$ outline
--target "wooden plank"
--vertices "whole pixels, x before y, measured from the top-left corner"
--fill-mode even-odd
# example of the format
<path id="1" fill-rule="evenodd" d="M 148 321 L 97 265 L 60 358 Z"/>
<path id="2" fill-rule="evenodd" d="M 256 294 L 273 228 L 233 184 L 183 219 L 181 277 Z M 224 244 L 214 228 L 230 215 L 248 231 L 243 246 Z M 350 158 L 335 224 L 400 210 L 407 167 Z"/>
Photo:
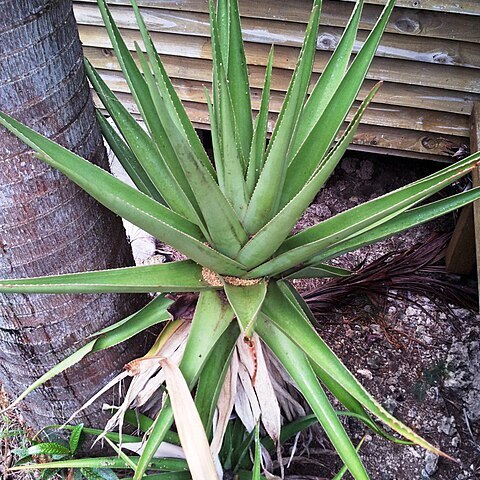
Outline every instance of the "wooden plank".
<path id="1" fill-rule="evenodd" d="M 396 5 L 397 9 L 403 8 L 430 11 L 443 13 L 473 15 L 480 16 L 480 5 L 478 0 L 397 0 Z M 142 6 L 146 6 L 187 11 L 208 12 L 208 0 L 160 0 L 138 0 L 138 4 Z M 283 15 L 279 10 L 285 10 L 291 15 L 295 15 L 295 9 L 302 11 L 311 9 L 312 1 L 308 0 L 282 1 L 282 8 L 278 8 L 278 0 L 265 0 L 257 3 L 264 3 L 269 14 L 268 18 L 278 16 L 281 20 Z M 258 15 L 259 11 L 255 6 L 253 1 L 245 0 L 239 0 L 242 15 L 248 15 L 248 11 L 252 11 L 251 15 Z M 385 6 L 385 0 L 365 0 L 366 4 L 381 6 Z M 109 4 L 126 4 L 129 0 L 109 0 Z M 357 0 L 340 0 L 340 2 L 347 3 L 355 2 Z M 97 0 L 82 0 L 82 2 L 95 3 Z M 324 4 L 337 3 L 332 1 L 324 0 Z M 301 21 L 305 21 L 303 16 Z"/>
<path id="2" fill-rule="evenodd" d="M 457 14 L 402 8 L 395 8 L 386 27 L 386 32 L 391 33 L 457 40 L 467 42 L 480 43 L 480 37 L 478 33 L 478 19 L 472 16 L 461 16 Z M 265 0 L 261 2 L 254 0 L 240 0 L 240 12 L 242 17 L 249 18 L 301 23 L 306 24 L 311 8 L 311 0 L 297 0 L 293 2 L 283 2 L 282 8 L 278 9 L 278 0 Z M 335 0 L 324 0 L 320 20 L 321 25 L 345 27 L 353 8 L 352 4 Z M 154 0 L 140 0 L 136 2 L 142 7 L 202 13 L 208 13 L 207 4 L 199 6 L 196 2 L 192 2 L 190 7 L 184 5 L 180 2 L 169 2 Z M 365 5 L 363 11 L 360 23 L 360 29 L 371 30 L 382 11 L 382 7 L 374 5 Z M 116 0 L 113 4 L 130 6 L 130 0 Z M 74 6 L 89 2 L 93 2 L 97 0 L 76 0 Z"/>
<path id="3" fill-rule="evenodd" d="M 426 134 L 423 132 L 363 124 L 360 127 L 354 139 L 354 144 L 370 147 L 376 147 L 384 149 L 392 149 L 398 151 L 404 151 L 406 156 L 412 157 L 414 153 L 418 153 L 443 157 L 447 160 L 451 155 L 447 152 L 448 148 L 459 148 L 466 140 L 462 137 L 430 133 Z M 209 122 L 208 110 L 205 104 L 194 102 L 184 102 L 185 107 L 191 120 L 200 126 L 208 126 Z M 124 93 L 118 93 L 118 97 L 130 112 L 134 114 L 139 114 L 136 106 L 130 94 Z M 269 120 L 269 130 L 272 131 L 276 118 L 276 114 L 271 114 Z M 98 105 L 98 100 L 96 97 L 96 104 Z"/>
<path id="4" fill-rule="evenodd" d="M 478 280 L 480 280 L 480 200 L 463 208 L 458 220 L 447 250 L 446 261 L 447 271 L 458 274 L 470 274 L 476 270 Z M 480 150 L 480 102 L 475 102 L 472 112 L 470 123 L 470 144 L 472 153 Z M 476 187 L 480 186 L 480 169 L 478 166 L 472 173 L 473 186 Z M 480 281 L 479 282 L 479 294 L 480 292 Z"/>
<path id="5" fill-rule="evenodd" d="M 362 123 L 373 125 L 438 133 L 442 134 L 469 137 L 469 124 L 468 117 L 451 113 L 427 111 L 417 108 L 412 108 L 401 106 L 391 106 L 378 103 L 372 103 L 363 116 Z M 180 79 L 174 79 L 173 82 L 177 92 L 182 100 L 199 103 L 206 103 L 203 89 L 205 85 L 211 92 L 211 83 Z M 121 73 L 107 70 L 99 70 L 100 74 L 114 92 L 128 93 L 129 89 L 125 80 Z M 284 100 L 284 94 L 279 92 L 273 92 L 270 99 L 270 111 L 274 113 L 279 112 Z M 260 108 L 261 90 L 253 88 L 252 92 L 252 106 L 255 110 Z M 347 118 L 347 122 L 351 120 L 359 104 L 357 101 Z"/>
<path id="6" fill-rule="evenodd" d="M 479 16 L 480 14 L 480 2 L 477 0 L 396 0 L 396 7 L 403 7 L 454 13 Z M 385 5 L 385 0 L 366 0 L 366 3 L 380 5 Z M 340 0 L 347 2 L 354 2 L 357 0 Z"/>
<path id="7" fill-rule="evenodd" d="M 453 233 L 447 248 L 445 260 L 447 271 L 461 275 L 470 275 L 475 271 L 476 257 L 475 233 L 473 207 L 471 204 L 462 209 L 458 219 Z"/>
<path id="8" fill-rule="evenodd" d="M 479 303 L 480 301 L 480 200 L 473 203 L 474 230 L 477 273 L 477 278 L 479 293 Z M 471 131 L 470 144 L 472 152 L 480 151 L 480 102 L 475 102 L 472 112 L 470 125 Z M 473 186 L 478 188 L 480 185 L 480 167 L 478 167 L 472 172 Z"/>
<path id="9" fill-rule="evenodd" d="M 383 80 L 398 83 L 433 87 L 477 94 L 480 90 L 480 76 L 475 69 L 445 65 L 432 64 L 385 58 L 375 58 L 367 75 L 367 79 Z M 211 59 L 211 51 L 209 38 L 193 37 L 192 36 L 153 32 L 152 37 L 158 52 L 162 55 L 169 55 L 180 57 Z M 105 48 L 111 47 L 106 31 L 99 27 L 82 25 L 79 29 L 82 42 L 85 46 Z M 246 42 L 246 48 L 247 62 L 251 65 L 265 66 L 267 61 L 270 47 L 265 44 L 252 43 Z M 293 69 L 299 52 L 299 48 L 284 46 L 277 46 L 274 64 L 277 68 Z M 132 30 L 120 30 L 129 49 L 134 50 L 133 41 L 141 42 L 139 32 Z M 315 72 L 322 72 L 330 56 L 329 52 L 318 51 L 314 67 Z"/>
<path id="10" fill-rule="evenodd" d="M 376 101 L 389 105 L 393 105 L 415 107 L 442 112 L 447 112 L 466 115 L 470 115 L 474 101 L 480 101 L 480 94 L 474 94 L 434 88 L 388 82 L 384 82 L 376 97 Z M 204 82 L 210 82 L 212 75 L 212 65 L 209 60 L 185 58 L 180 62 L 173 56 L 163 56 L 162 60 L 168 73 L 172 77 L 180 79 L 189 79 Z M 97 69 L 119 71 L 120 67 L 112 51 L 93 47 L 84 47 L 85 54 Z M 285 92 L 288 87 L 292 71 L 275 68 L 273 72 L 272 85 L 273 90 Z M 258 66 L 249 66 L 249 77 L 251 86 L 258 89 L 263 87 L 265 68 Z M 362 101 L 376 83 L 374 80 L 366 80 L 357 99 Z M 313 74 L 312 83 L 317 81 L 319 74 Z"/>
<path id="11" fill-rule="evenodd" d="M 376 53 L 376 57 L 383 57 L 459 66 L 480 69 L 480 57 L 478 44 L 453 40 L 439 39 L 415 36 L 400 36 L 387 33 L 383 35 L 381 43 Z M 150 31 L 182 35 L 192 35 L 202 37 L 209 37 L 210 33 L 209 18 L 208 14 L 154 9 L 143 9 L 143 17 Z M 304 38 L 305 28 L 303 24 L 270 20 L 244 18 L 242 24 L 244 41 L 255 43 L 300 47 Z M 332 26 L 321 26 L 317 42 L 317 50 L 333 51 L 339 42 L 344 29 Z M 104 26 L 98 7 L 79 3 L 75 8 L 75 16 L 78 24 Z M 110 9 L 119 28 L 137 30 L 134 13 L 130 7 L 114 7 Z M 365 30 L 359 30 L 354 49 L 355 54 L 363 45 L 369 32 Z"/>

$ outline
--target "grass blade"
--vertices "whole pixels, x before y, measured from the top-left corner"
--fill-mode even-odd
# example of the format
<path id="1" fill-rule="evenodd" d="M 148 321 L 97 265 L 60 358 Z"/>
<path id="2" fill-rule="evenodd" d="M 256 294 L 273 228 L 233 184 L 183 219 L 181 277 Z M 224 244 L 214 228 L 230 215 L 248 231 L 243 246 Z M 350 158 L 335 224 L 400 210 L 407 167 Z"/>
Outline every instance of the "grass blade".
<path id="1" fill-rule="evenodd" d="M 95 458 L 89 458 L 50 462 L 48 463 L 36 463 L 12 467 L 8 470 L 13 471 L 38 470 L 54 469 L 75 468 L 117 469 L 124 470 L 129 467 L 124 460 L 118 457 L 97 457 Z M 152 459 L 148 470 L 169 471 L 188 471 L 188 466 L 185 460 L 177 459 Z M 139 456 L 132 456 L 128 460 L 138 465 L 139 460 Z"/>

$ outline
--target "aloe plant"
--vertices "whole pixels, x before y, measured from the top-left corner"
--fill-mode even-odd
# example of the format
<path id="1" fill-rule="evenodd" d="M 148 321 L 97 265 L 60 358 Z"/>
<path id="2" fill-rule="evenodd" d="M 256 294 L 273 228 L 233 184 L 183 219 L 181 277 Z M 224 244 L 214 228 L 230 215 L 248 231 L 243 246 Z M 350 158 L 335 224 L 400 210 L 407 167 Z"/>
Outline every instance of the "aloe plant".
<path id="1" fill-rule="evenodd" d="M 363 4 L 358 0 L 338 47 L 312 92 L 308 96 L 322 1 L 315 0 L 294 73 L 268 145 L 266 141 L 271 77 L 274 58 L 273 48 L 267 65 L 260 111 L 253 121 L 246 64 L 237 0 L 209 0 L 213 67 L 212 92 L 206 92 L 215 157 L 211 163 L 168 77 L 142 19 L 136 0 L 131 0 L 145 47 L 136 46 L 136 60 L 127 48 L 104 0 L 97 0 L 119 62 L 147 129 L 143 130 L 86 60 L 88 78 L 117 127 L 113 128 L 99 111 L 98 116 L 104 135 L 137 188 L 130 187 L 103 170 L 40 135 L 1 112 L 0 122 L 36 151 L 38 157 L 65 174 L 106 207 L 187 256 L 188 261 L 29 279 L 0 281 L 0 292 L 46 293 L 167 292 L 199 292 L 199 299 L 180 367 L 190 391 L 197 389 L 196 405 L 204 426 L 211 430 L 213 412 L 238 335 L 254 350 L 253 336 L 257 334 L 280 361 L 297 386 L 354 479 L 368 479 L 368 474 L 326 395 L 328 389 L 350 413 L 379 433 L 385 435 L 370 414 L 405 439 L 441 455 L 445 455 L 387 412 L 352 375 L 313 328 L 311 312 L 295 290 L 292 279 L 344 276 L 350 272 L 328 265 L 328 260 L 449 212 L 479 198 L 478 188 L 427 204 L 418 205 L 449 184 L 472 171 L 480 160 L 479 152 L 418 181 L 332 217 L 295 235 L 291 230 L 327 180 L 351 142 L 367 106 L 381 85 L 377 85 L 362 103 L 349 125 L 341 132 L 342 125 L 360 89 L 395 3 L 390 0 L 358 54 L 350 61 Z M 170 321 L 170 301 L 161 295 L 143 310 L 108 329 L 36 382 L 25 394 L 91 352 L 107 348 L 156 323 Z M 135 459 L 135 480 L 142 478 L 175 419 L 168 399 L 152 424 L 140 458 Z"/>

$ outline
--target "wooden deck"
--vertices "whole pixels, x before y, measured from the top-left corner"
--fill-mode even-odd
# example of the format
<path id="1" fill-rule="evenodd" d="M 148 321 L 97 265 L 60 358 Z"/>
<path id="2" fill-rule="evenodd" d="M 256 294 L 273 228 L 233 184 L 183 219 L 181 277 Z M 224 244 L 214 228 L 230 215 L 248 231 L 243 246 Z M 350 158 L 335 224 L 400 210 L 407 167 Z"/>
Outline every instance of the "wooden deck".
<path id="1" fill-rule="evenodd" d="M 449 161 L 451 153 L 470 141 L 469 119 L 474 103 L 480 101 L 480 0 L 397 0 L 397 4 L 358 100 L 362 99 L 377 80 L 384 80 L 384 85 L 366 114 L 354 141 L 355 147 L 364 150 L 416 158 Z M 157 48 L 191 118 L 199 128 L 208 128 L 209 120 L 202 86 L 211 87 L 211 57 L 207 0 L 137 0 Z M 271 43 L 276 45 L 271 104 L 271 127 L 278 112 L 298 55 L 311 5 L 308 0 L 239 0 L 253 97 L 253 107 L 258 108 L 267 57 Z M 74 0 L 74 9 L 86 55 L 111 87 L 122 99 L 132 112 L 136 110 L 114 55 L 94 0 Z M 314 80 L 320 75 L 338 41 L 351 12 L 354 0 L 324 0 L 317 49 Z M 133 49 L 134 41 L 141 42 L 129 0 L 110 0 L 111 9 L 129 48 Z M 386 0 L 366 0 L 355 49 L 360 48 Z"/>

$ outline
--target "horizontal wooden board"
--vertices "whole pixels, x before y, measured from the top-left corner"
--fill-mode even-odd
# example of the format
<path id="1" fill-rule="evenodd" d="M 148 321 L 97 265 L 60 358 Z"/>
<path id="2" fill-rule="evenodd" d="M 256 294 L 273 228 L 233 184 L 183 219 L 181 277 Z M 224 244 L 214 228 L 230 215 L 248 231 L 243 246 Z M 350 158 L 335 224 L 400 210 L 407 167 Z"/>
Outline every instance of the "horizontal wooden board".
<path id="1" fill-rule="evenodd" d="M 463 137 L 423 132 L 363 124 L 360 126 L 353 143 L 357 145 L 368 147 L 377 147 L 383 149 L 390 149 L 398 151 L 404 151 L 406 156 L 412 156 L 416 153 L 422 154 L 422 158 L 426 155 L 435 157 L 439 156 L 447 160 L 452 156 L 448 153 L 448 149 L 457 149 L 466 142 Z M 207 128 L 209 124 L 209 119 L 208 110 L 205 104 L 193 102 L 184 102 L 185 107 L 190 118 L 199 128 Z M 139 114 L 131 95 L 126 93 L 118 93 L 118 97 L 126 107 L 133 114 Z M 276 119 L 276 114 L 271 114 L 269 125 L 270 131 Z M 101 106 L 97 98 L 95 98 L 97 106 Z"/>
<path id="2" fill-rule="evenodd" d="M 480 94 L 474 94 L 463 92 L 388 82 L 384 82 L 376 97 L 376 101 L 390 105 L 415 107 L 442 112 L 448 112 L 466 115 L 470 115 L 474 101 L 480 101 Z M 162 56 L 162 61 L 170 77 L 181 79 L 189 79 L 207 83 L 211 81 L 212 75 L 212 63 L 208 60 L 189 58 L 185 58 L 180 62 L 173 56 Z M 112 50 L 89 47 L 84 47 L 85 54 L 97 69 L 119 71 L 120 67 Z M 291 77 L 291 70 L 275 68 L 273 72 L 272 89 L 285 93 Z M 249 73 L 250 83 L 253 88 L 259 89 L 263 87 L 265 68 L 258 66 L 249 66 Z M 376 83 L 374 80 L 366 80 L 357 99 L 363 100 Z M 312 84 L 318 79 L 319 74 L 312 75 Z"/>
<path id="3" fill-rule="evenodd" d="M 480 16 L 480 3 L 476 0 L 396 0 L 396 6 L 398 10 L 403 9 L 410 9 L 423 10 L 442 13 L 472 15 Z M 208 0 L 137 0 L 139 5 L 176 10 L 207 12 L 208 10 Z M 309 10 L 313 2 L 309 0 L 300 0 L 282 1 L 282 8 L 278 9 L 278 0 L 267 0 L 257 3 L 264 3 L 269 12 L 272 16 L 278 15 L 281 20 L 283 14 L 278 11 L 284 9 L 292 15 L 305 15 L 301 13 L 295 13 L 294 10 L 298 4 L 298 10 Z M 254 6 L 250 0 L 239 0 L 240 8 L 242 15 L 248 15 L 250 10 L 254 14 L 258 14 L 261 9 Z M 366 5 L 384 6 L 386 2 L 385 0 L 365 0 Z M 130 0 L 108 0 L 108 4 L 125 4 Z M 347 3 L 355 2 L 357 0 L 339 0 L 340 2 Z M 97 0 L 81 0 L 82 2 L 95 3 Z M 324 0 L 324 4 L 335 3 L 334 1 Z"/>
<path id="4" fill-rule="evenodd" d="M 382 80 L 404 84 L 428 86 L 477 94 L 480 90 L 480 74 L 474 69 L 444 65 L 432 64 L 385 58 L 375 58 L 367 75 L 367 79 Z M 211 59 L 210 39 L 193 36 L 153 32 L 152 37 L 159 54 L 181 57 Z M 111 47 L 106 31 L 102 28 L 88 25 L 82 25 L 79 30 L 82 43 L 87 46 L 105 48 Z M 297 47 L 277 46 L 275 50 L 275 58 L 274 65 L 279 68 L 290 69 L 294 68 L 299 51 Z M 247 62 L 251 65 L 265 66 L 267 61 L 270 47 L 264 44 L 246 42 Z M 125 41 L 130 49 L 134 50 L 134 41 L 141 42 L 140 35 L 138 31 L 121 29 Z M 313 71 L 322 72 L 330 56 L 329 52 L 318 51 Z"/>
<path id="5" fill-rule="evenodd" d="M 383 57 L 459 66 L 480 69 L 479 44 L 416 36 L 399 36 L 395 34 L 385 33 L 376 54 L 377 57 Z M 143 16 L 150 31 L 180 35 L 191 34 L 201 37 L 210 37 L 209 14 L 148 8 L 143 10 Z M 270 44 L 298 47 L 302 45 L 305 29 L 304 24 L 271 20 L 244 18 L 242 23 L 244 40 L 251 43 Z M 333 51 L 339 43 L 343 29 L 338 27 L 321 25 L 316 47 L 320 50 Z M 98 7 L 88 4 L 79 4 L 74 6 L 78 24 L 104 26 Z M 136 22 L 132 8 L 115 6 L 110 9 L 118 26 L 125 29 L 137 29 Z M 354 49 L 354 53 L 359 50 L 368 36 L 369 31 L 359 30 Z"/>
<path id="6" fill-rule="evenodd" d="M 443 112 L 428 112 L 422 109 L 399 106 L 394 106 L 377 103 L 372 103 L 363 116 L 362 123 L 374 125 L 439 133 L 449 135 L 469 137 L 469 118 L 466 116 Z M 192 80 L 174 79 L 174 85 L 181 99 L 185 101 L 200 103 L 206 103 L 203 89 L 205 85 L 211 92 L 211 84 L 206 82 L 200 82 Z M 106 70 L 99 70 L 99 72 L 112 90 L 116 92 L 128 93 L 129 89 L 124 78 L 120 73 Z M 285 94 L 278 92 L 273 92 L 270 101 L 270 112 L 279 113 Z M 255 110 L 260 108 L 261 90 L 252 88 L 252 106 Z M 349 122 L 358 106 L 358 101 L 347 118 Z"/>
<path id="7" fill-rule="evenodd" d="M 437 11 L 480 16 L 480 2 L 477 0 L 396 0 L 395 6 Z M 385 0 L 365 0 L 367 4 L 385 5 Z M 340 0 L 347 2 L 354 2 L 357 0 Z"/>

